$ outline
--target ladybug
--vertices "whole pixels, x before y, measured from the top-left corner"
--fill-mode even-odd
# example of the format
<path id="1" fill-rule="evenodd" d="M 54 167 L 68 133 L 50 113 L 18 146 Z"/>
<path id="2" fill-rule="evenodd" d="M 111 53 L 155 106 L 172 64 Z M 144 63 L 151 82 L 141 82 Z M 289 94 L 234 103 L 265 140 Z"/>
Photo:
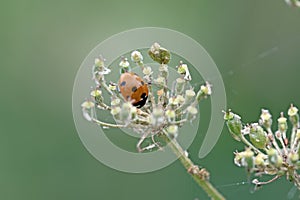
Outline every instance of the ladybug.
<path id="1" fill-rule="evenodd" d="M 126 72 L 122 74 L 121 75 L 119 81 L 119 89 L 121 93 L 125 100 L 130 101 L 131 101 L 133 106 L 140 108 L 144 106 L 147 100 L 148 96 L 148 87 L 146 83 L 136 74 L 131 72 Z"/>

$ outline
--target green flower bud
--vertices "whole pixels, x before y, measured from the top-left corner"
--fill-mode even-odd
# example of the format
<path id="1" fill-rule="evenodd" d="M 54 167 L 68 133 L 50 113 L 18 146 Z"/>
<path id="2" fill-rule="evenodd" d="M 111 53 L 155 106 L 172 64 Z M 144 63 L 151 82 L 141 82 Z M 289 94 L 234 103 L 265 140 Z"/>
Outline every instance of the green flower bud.
<path id="1" fill-rule="evenodd" d="M 111 70 L 105 67 L 104 63 L 104 59 L 100 56 L 100 59 L 98 58 L 95 59 L 95 65 L 94 63 L 92 71 L 93 77 L 94 81 L 95 79 L 96 84 L 100 84 L 104 79 L 104 75 L 110 74 Z"/>
<path id="2" fill-rule="evenodd" d="M 270 164 L 274 165 L 276 167 L 280 167 L 282 164 L 283 160 L 281 156 L 277 154 L 279 153 L 275 150 L 277 149 L 271 148 L 268 150 L 267 151 L 268 159 Z"/>
<path id="3" fill-rule="evenodd" d="M 292 152 L 291 151 L 288 155 L 288 159 L 291 164 L 295 164 L 299 159 L 299 157 L 298 153 Z"/>
<path id="4" fill-rule="evenodd" d="M 170 125 L 167 129 L 168 132 L 171 137 L 172 138 L 176 138 L 178 134 L 178 126 L 176 125 Z"/>
<path id="5" fill-rule="evenodd" d="M 100 56 L 100 59 L 98 58 L 95 59 L 95 63 L 93 67 L 93 73 L 95 76 L 94 78 L 98 80 L 98 81 L 102 79 L 103 75 L 109 74 L 111 71 L 111 70 L 105 67 L 104 63 L 104 59 Z"/>
<path id="6" fill-rule="evenodd" d="M 98 67 L 104 67 L 104 60 L 102 59 L 96 58 L 94 64 L 95 62 L 95 66 Z"/>
<path id="7" fill-rule="evenodd" d="M 176 101 L 180 104 L 183 104 L 185 102 L 185 98 L 181 95 L 177 95 L 176 97 Z"/>
<path id="8" fill-rule="evenodd" d="M 111 113 L 116 120 L 120 120 L 121 118 L 120 114 L 121 112 L 121 108 L 118 106 L 115 107 L 111 109 Z"/>
<path id="9" fill-rule="evenodd" d="M 92 90 L 90 94 L 94 99 L 96 104 L 99 104 L 103 102 L 103 100 L 102 91 L 100 90 L 95 89 L 97 90 Z"/>
<path id="10" fill-rule="evenodd" d="M 208 98 L 206 97 L 212 94 L 212 90 L 211 89 L 212 85 L 207 82 L 206 81 L 206 85 L 202 85 L 200 88 L 200 89 L 197 94 L 196 99 L 199 103 L 201 99 L 206 98 Z"/>
<path id="11" fill-rule="evenodd" d="M 269 111 L 264 109 L 261 110 L 260 120 L 260 124 L 266 128 L 267 129 L 269 129 L 271 127 L 272 123 L 272 117 Z"/>
<path id="12" fill-rule="evenodd" d="M 177 65 L 177 72 L 182 75 L 184 75 L 184 80 L 190 81 L 191 80 L 191 76 L 187 65 L 182 63 L 181 61 L 178 67 Z"/>
<path id="13" fill-rule="evenodd" d="M 248 169 L 248 170 L 252 170 L 254 167 L 254 155 L 253 151 L 249 148 L 245 150 L 243 154 L 242 165 Z"/>
<path id="14" fill-rule="evenodd" d="M 191 121 L 195 119 L 198 112 L 197 108 L 193 107 L 195 106 L 190 106 L 188 107 L 187 108 L 187 120 Z"/>
<path id="15" fill-rule="evenodd" d="M 241 141 L 242 131 L 242 126 L 241 117 L 236 114 L 232 113 L 230 110 L 224 113 L 224 120 L 226 121 L 226 125 L 227 125 L 229 131 L 234 139 L 238 141 Z"/>
<path id="16" fill-rule="evenodd" d="M 167 118 L 169 122 L 171 122 L 175 121 L 176 115 L 175 111 L 173 110 L 167 110 L 166 113 L 165 112 Z"/>
<path id="17" fill-rule="evenodd" d="M 242 152 L 236 153 L 235 152 L 235 157 L 234 161 L 237 166 L 242 167 L 242 166 L 248 168 L 246 169 L 251 170 L 254 166 L 254 154 L 250 148 L 249 148 Z"/>
<path id="18" fill-rule="evenodd" d="M 266 134 L 261 126 L 260 126 L 256 123 L 252 124 L 251 123 L 249 137 L 251 142 L 256 148 L 263 149 L 265 148 L 268 142 L 268 139 Z"/>
<path id="19" fill-rule="evenodd" d="M 281 113 L 281 117 L 279 118 L 278 119 L 278 129 L 281 133 L 286 132 L 286 131 L 288 127 L 287 122 L 287 118 L 284 117 L 283 113 Z"/>
<path id="20" fill-rule="evenodd" d="M 187 102 L 188 102 L 196 95 L 194 91 L 195 90 L 190 89 L 188 90 L 186 90 L 185 93 L 185 97 Z"/>
<path id="21" fill-rule="evenodd" d="M 176 93 L 177 94 L 182 94 L 182 93 L 184 89 L 185 84 L 185 80 L 181 78 L 177 78 L 176 81 L 175 89 Z"/>
<path id="22" fill-rule="evenodd" d="M 112 91 L 116 91 L 117 90 L 117 86 L 113 84 L 109 84 L 108 88 Z"/>
<path id="23" fill-rule="evenodd" d="M 133 106 L 133 108 L 132 106 L 130 112 L 131 118 L 132 120 L 137 119 L 137 108 Z"/>
<path id="24" fill-rule="evenodd" d="M 178 101 L 175 97 L 171 97 L 170 99 L 169 97 L 169 106 L 170 104 L 173 108 L 174 107 L 178 106 L 179 102 Z"/>
<path id="25" fill-rule="evenodd" d="M 240 152 L 236 152 L 235 155 L 234 162 L 237 166 L 241 167 L 242 165 L 243 152 L 238 153 Z"/>
<path id="26" fill-rule="evenodd" d="M 187 69 L 187 65 L 185 64 L 180 63 L 179 67 L 178 65 L 177 68 L 177 72 L 180 74 L 185 74 Z"/>
<path id="27" fill-rule="evenodd" d="M 260 153 L 261 154 L 259 154 L 254 158 L 254 162 L 256 166 L 261 166 L 261 167 L 265 166 L 264 155 Z"/>
<path id="28" fill-rule="evenodd" d="M 127 59 L 128 58 L 122 58 L 121 62 L 119 64 L 120 68 L 121 66 L 120 70 L 120 74 L 127 72 L 131 70 L 130 65 L 130 64 Z"/>
<path id="29" fill-rule="evenodd" d="M 297 108 L 292 105 L 294 104 L 291 104 L 291 106 L 288 111 L 289 119 L 293 126 L 296 126 L 294 127 L 298 126 L 299 121 L 299 117 L 298 110 Z"/>
<path id="30" fill-rule="evenodd" d="M 168 64 L 170 60 L 171 56 L 169 51 L 166 49 L 161 47 L 158 43 L 154 43 L 151 47 L 149 51 L 148 52 L 149 56 L 155 61 L 161 64 Z"/>

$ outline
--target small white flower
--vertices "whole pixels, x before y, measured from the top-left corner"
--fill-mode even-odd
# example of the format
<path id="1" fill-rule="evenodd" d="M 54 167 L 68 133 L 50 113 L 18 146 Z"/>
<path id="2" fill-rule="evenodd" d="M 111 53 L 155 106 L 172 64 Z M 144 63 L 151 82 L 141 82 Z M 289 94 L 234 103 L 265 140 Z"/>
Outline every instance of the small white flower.
<path id="1" fill-rule="evenodd" d="M 102 95 L 102 91 L 98 90 L 92 90 L 90 94 L 92 97 L 101 96 Z"/>
<path id="2" fill-rule="evenodd" d="M 250 133 L 250 126 L 245 126 L 241 131 L 243 135 L 246 135 Z"/>
<path id="3" fill-rule="evenodd" d="M 142 54 L 138 51 L 133 51 L 131 54 L 131 59 L 132 61 L 137 63 L 143 61 L 143 58 Z"/>
<path id="4" fill-rule="evenodd" d="M 115 98 L 117 99 L 114 99 L 111 101 L 111 105 L 114 106 L 118 106 L 120 103 L 120 99 L 119 98 Z"/>
<path id="5" fill-rule="evenodd" d="M 127 59 L 128 58 L 124 58 L 124 60 L 123 58 L 119 64 L 120 67 L 124 68 L 128 68 L 130 65 L 130 64 Z"/>
<path id="6" fill-rule="evenodd" d="M 113 91 L 115 91 L 117 89 L 116 85 L 110 84 L 109 84 L 108 88 Z"/>
<path id="7" fill-rule="evenodd" d="M 90 109 L 94 107 L 95 105 L 92 101 L 86 100 L 88 101 L 83 102 L 81 105 L 82 108 L 86 109 Z"/>
<path id="8" fill-rule="evenodd" d="M 179 102 L 178 101 L 175 97 L 171 97 L 170 99 L 169 97 L 169 103 L 170 105 L 174 105 L 174 106 L 178 105 Z"/>
<path id="9" fill-rule="evenodd" d="M 155 54 L 158 53 L 159 53 L 160 45 L 159 44 L 155 42 L 152 46 L 151 45 L 150 51 Z"/>
<path id="10" fill-rule="evenodd" d="M 212 93 L 212 88 L 211 90 L 212 86 L 212 85 L 207 82 L 206 81 L 206 85 L 202 85 L 200 89 L 205 95 L 211 95 Z"/>
<path id="11" fill-rule="evenodd" d="M 196 115 L 198 112 L 197 108 L 193 107 L 194 106 L 189 106 L 187 109 L 188 113 L 193 114 L 191 115 Z"/>
<path id="12" fill-rule="evenodd" d="M 194 90 L 189 89 L 191 90 L 186 90 L 185 92 L 185 96 L 188 100 L 189 99 L 193 98 L 196 94 L 194 91 Z"/>
<path id="13" fill-rule="evenodd" d="M 168 110 L 166 111 L 166 115 L 167 117 L 169 122 L 171 122 L 175 120 L 176 114 L 174 110 Z"/>
<path id="14" fill-rule="evenodd" d="M 177 95 L 176 100 L 179 104 L 183 104 L 185 102 L 185 98 L 181 95 Z"/>
<path id="15" fill-rule="evenodd" d="M 178 126 L 176 125 L 172 125 L 167 128 L 168 133 L 175 135 L 177 135 L 178 131 Z"/>
<path id="16" fill-rule="evenodd" d="M 152 73 L 152 68 L 148 66 L 143 69 L 143 74 L 147 76 L 150 76 L 153 72 Z"/>
<path id="17" fill-rule="evenodd" d="M 111 114 L 114 116 L 120 113 L 121 112 L 121 108 L 120 107 L 116 107 L 111 110 Z"/>

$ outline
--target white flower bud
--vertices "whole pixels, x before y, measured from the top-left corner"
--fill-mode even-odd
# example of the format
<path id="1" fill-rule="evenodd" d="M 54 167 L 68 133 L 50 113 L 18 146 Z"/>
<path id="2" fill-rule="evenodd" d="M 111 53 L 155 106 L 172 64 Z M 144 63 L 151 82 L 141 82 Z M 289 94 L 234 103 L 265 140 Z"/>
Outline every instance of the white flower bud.
<path id="1" fill-rule="evenodd" d="M 88 101 L 83 102 L 81 105 L 82 108 L 86 109 L 90 109 L 94 107 L 95 105 L 92 101 L 86 100 Z"/>
<path id="2" fill-rule="evenodd" d="M 143 61 L 143 57 L 141 53 L 138 51 L 133 51 L 131 54 L 131 60 L 136 63 L 142 62 Z"/>
<path id="3" fill-rule="evenodd" d="M 124 58 L 124 60 L 123 58 L 119 64 L 120 67 L 124 68 L 128 68 L 130 65 L 130 64 L 127 59 L 128 58 Z"/>
<path id="4" fill-rule="evenodd" d="M 120 99 L 118 98 L 116 98 L 111 101 L 111 106 L 118 106 L 120 103 Z"/>
<path id="5" fill-rule="evenodd" d="M 143 69 L 143 74 L 147 76 L 149 76 L 153 73 L 151 67 L 148 66 Z"/>
<path id="6" fill-rule="evenodd" d="M 86 100 L 88 101 L 83 102 L 81 105 L 84 118 L 88 121 L 92 121 L 92 116 L 94 115 L 94 111 L 93 109 L 95 105 L 92 101 Z"/>
<path id="7" fill-rule="evenodd" d="M 195 119 L 196 117 L 196 115 L 198 112 L 197 108 L 193 107 L 195 106 L 190 106 L 188 107 L 187 108 L 187 120 L 191 121 Z"/>
<path id="8" fill-rule="evenodd" d="M 178 134 L 178 126 L 176 125 L 172 125 L 168 127 L 167 130 L 169 134 L 170 134 L 172 138 L 176 138 Z"/>
<path id="9" fill-rule="evenodd" d="M 194 90 L 190 89 L 185 91 L 185 96 L 187 100 L 189 100 L 193 98 L 196 94 L 195 94 Z"/>
<path id="10" fill-rule="evenodd" d="M 163 109 L 159 108 L 154 108 L 151 116 L 151 122 L 154 127 L 157 127 L 161 125 L 164 121 L 165 120 L 164 113 Z"/>
<path id="11" fill-rule="evenodd" d="M 173 122 L 175 120 L 176 114 L 174 110 L 167 110 L 166 113 L 167 118 L 169 122 Z"/>
<path id="12" fill-rule="evenodd" d="M 179 104 L 183 104 L 185 102 L 185 98 L 181 95 L 177 95 L 176 99 L 174 100 L 177 101 Z"/>

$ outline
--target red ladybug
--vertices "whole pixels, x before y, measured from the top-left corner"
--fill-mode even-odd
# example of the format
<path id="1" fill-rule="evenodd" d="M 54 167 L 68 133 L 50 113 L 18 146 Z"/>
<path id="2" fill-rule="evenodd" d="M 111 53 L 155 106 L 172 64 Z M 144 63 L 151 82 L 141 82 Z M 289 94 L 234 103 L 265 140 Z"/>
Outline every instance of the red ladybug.
<path id="1" fill-rule="evenodd" d="M 125 100 L 130 101 L 131 101 L 133 106 L 140 108 L 144 106 L 147 100 L 148 96 L 148 87 L 146 83 L 136 74 L 131 72 L 126 72 L 122 74 L 121 75 L 119 81 L 119 88 L 121 93 Z"/>

